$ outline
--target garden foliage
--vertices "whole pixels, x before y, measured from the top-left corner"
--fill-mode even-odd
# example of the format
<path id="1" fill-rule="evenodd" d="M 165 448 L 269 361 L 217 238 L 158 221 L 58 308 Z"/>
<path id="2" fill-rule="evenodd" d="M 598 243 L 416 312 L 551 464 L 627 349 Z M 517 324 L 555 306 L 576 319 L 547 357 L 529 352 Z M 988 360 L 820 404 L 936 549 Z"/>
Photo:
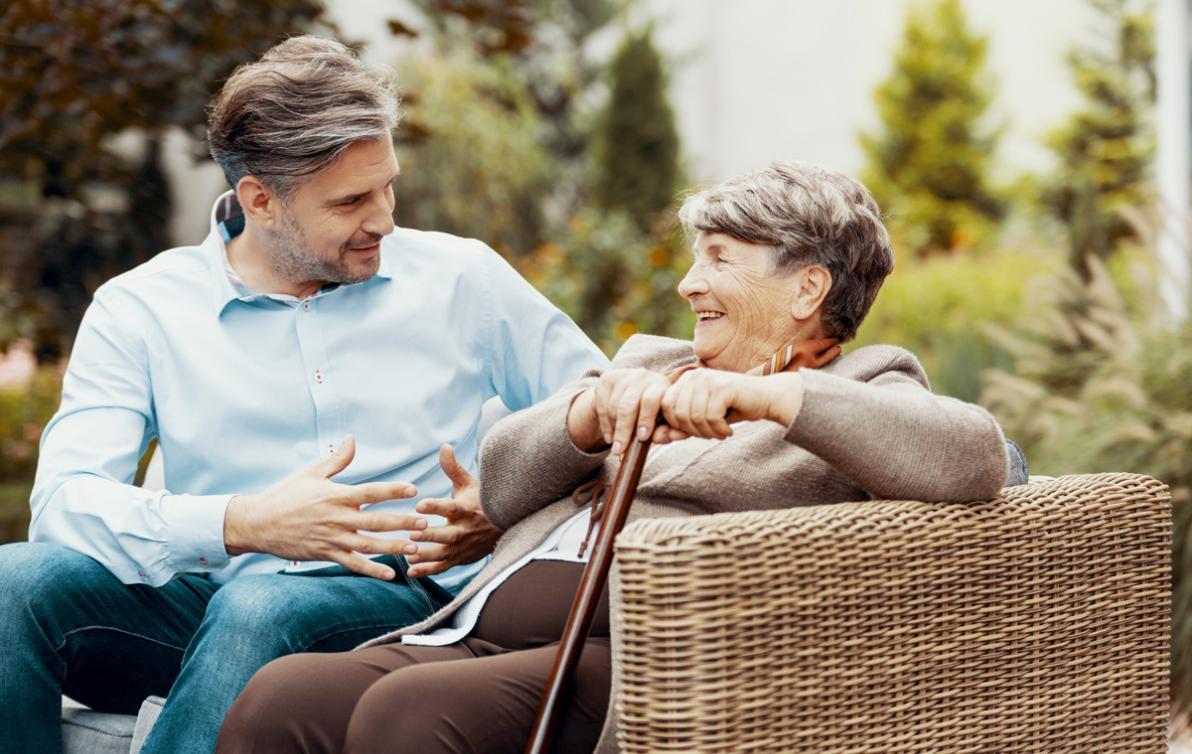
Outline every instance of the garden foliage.
<path id="1" fill-rule="evenodd" d="M 678 137 L 666 92 L 665 66 L 647 31 L 630 31 L 605 71 L 598 69 L 563 43 L 595 33 L 594 22 L 613 18 L 597 3 L 572 1 L 525 5 L 518 16 L 480 17 L 488 43 L 458 44 L 478 21 L 464 25 L 440 16 L 429 30 L 432 52 L 407 56 L 398 63 L 406 96 L 406 124 L 397 149 L 404 174 L 396 185 L 398 222 L 481 238 L 493 245 L 610 354 L 636 331 L 690 336 L 691 314 L 674 290 L 688 257 L 687 240 L 675 225 L 675 213 L 681 181 Z M 541 81 L 527 74 L 561 58 L 567 63 Z M 559 107 L 559 91 L 570 92 L 567 107 Z M 529 34 L 519 46 L 500 42 Z M 540 15 L 546 6 L 560 13 L 549 19 Z"/>
<path id="2" fill-rule="evenodd" d="M 673 208 L 680 181 L 679 166 L 679 139 L 666 91 L 666 79 L 662 59 L 652 42 L 651 30 L 629 34 L 610 63 L 610 97 L 601 117 L 595 145 L 597 152 L 595 185 L 592 195 L 595 204 L 608 210 L 620 210 L 628 214 L 640 228 L 648 230 L 666 210 Z"/>
<path id="3" fill-rule="evenodd" d="M 987 111 L 994 97 L 994 83 L 985 66 L 988 40 L 970 30 L 960 0 L 934 0 L 910 7 L 891 75 L 874 92 L 881 128 L 877 133 L 860 135 L 867 163 L 863 179 L 889 217 L 889 226 L 903 249 L 918 255 L 971 247 L 989 238 L 1004 211 L 1004 201 L 991 182 L 990 174 L 1000 131 L 988 123 Z"/>
<path id="4" fill-rule="evenodd" d="M 1100 20 L 1099 40 L 1073 49 L 1067 58 L 1074 82 L 1085 104 L 1047 139 L 1059 161 L 1060 169 L 1044 183 L 1043 204 L 1070 232 L 1070 260 L 1083 274 L 1087 259 L 1110 257 L 1120 242 L 1134 237 L 1136 227 L 1127 214 L 1154 199 L 1151 175 L 1155 144 L 1153 116 L 1156 87 L 1154 63 L 1155 50 L 1152 5 L 1148 0 L 1091 0 Z"/>

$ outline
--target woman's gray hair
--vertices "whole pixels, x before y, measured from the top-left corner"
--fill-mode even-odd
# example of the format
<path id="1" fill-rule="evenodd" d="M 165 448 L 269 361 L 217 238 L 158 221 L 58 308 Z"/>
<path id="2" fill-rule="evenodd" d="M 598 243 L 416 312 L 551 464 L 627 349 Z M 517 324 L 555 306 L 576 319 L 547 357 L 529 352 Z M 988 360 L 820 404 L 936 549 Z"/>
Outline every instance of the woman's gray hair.
<path id="1" fill-rule="evenodd" d="M 233 189 L 245 174 L 257 177 L 285 201 L 303 178 L 330 166 L 348 146 L 360 140 L 390 139 L 399 119 L 399 101 L 392 73 L 377 72 L 365 66 L 349 48 L 334 40 L 313 36 L 295 36 L 273 47 L 256 62 L 238 66 L 208 107 L 208 139 L 212 156 L 219 163 Z"/>
<path id="2" fill-rule="evenodd" d="M 868 312 L 885 278 L 893 271 L 894 259 L 890 239 L 876 202 L 863 184 L 842 174 L 812 165 L 786 160 L 774 163 L 765 170 L 726 181 L 688 197 L 679 211 L 680 221 L 689 228 L 710 232 L 721 232 L 745 242 L 770 246 L 775 250 L 774 271 L 785 273 L 811 265 L 824 266 L 832 276 L 832 286 L 821 308 L 828 336 L 850 341 Z"/>

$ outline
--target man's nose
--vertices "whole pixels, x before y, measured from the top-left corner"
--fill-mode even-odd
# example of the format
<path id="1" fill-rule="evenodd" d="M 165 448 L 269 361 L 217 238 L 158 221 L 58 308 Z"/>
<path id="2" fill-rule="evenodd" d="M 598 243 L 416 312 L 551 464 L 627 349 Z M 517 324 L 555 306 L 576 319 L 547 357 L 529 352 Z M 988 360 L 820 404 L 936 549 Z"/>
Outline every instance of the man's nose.
<path id="1" fill-rule="evenodd" d="M 383 236 L 387 236 L 394 230 L 395 226 L 392 215 L 393 208 L 387 200 L 382 198 L 374 201 L 370 204 L 368 216 L 360 228 L 368 233 Z"/>

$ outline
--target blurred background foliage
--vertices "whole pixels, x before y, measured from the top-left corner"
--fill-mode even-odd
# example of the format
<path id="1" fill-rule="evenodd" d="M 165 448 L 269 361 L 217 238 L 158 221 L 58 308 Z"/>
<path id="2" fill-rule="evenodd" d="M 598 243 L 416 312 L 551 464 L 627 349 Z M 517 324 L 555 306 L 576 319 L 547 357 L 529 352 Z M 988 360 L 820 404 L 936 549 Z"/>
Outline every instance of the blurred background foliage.
<path id="1" fill-rule="evenodd" d="M 393 186 L 403 225 L 438 229 L 469 237 L 483 238 L 508 257 L 519 258 L 541 243 L 547 226 L 541 199 L 558 178 L 556 164 L 542 142 L 546 126 L 523 83 L 510 73 L 508 61 L 487 62 L 465 46 L 449 51 L 437 51 L 402 61 L 397 69 L 403 86 L 409 89 L 404 105 L 406 112 L 397 153 L 403 176 Z"/>
<path id="2" fill-rule="evenodd" d="M 1070 265 L 1087 275 L 1086 260 L 1112 257 L 1121 241 L 1135 237 L 1136 225 L 1127 216 L 1154 201 L 1152 164 L 1155 148 L 1155 134 L 1151 117 L 1156 91 L 1154 25 L 1150 4 L 1139 0 L 1091 0 L 1102 18 L 1100 39 L 1095 44 L 1070 51 L 1067 61 L 1074 83 L 1085 104 L 1047 138 L 1061 168 L 1040 180 L 1043 206 L 1069 230 Z"/>
<path id="3" fill-rule="evenodd" d="M 319 28 L 324 8 L 318 0 L 265 0 L 249 3 L 178 0 L 103 0 L 85 3 L 15 0 L 0 7 L 0 228 L 0 277 L 17 291 L 20 308 L 37 322 L 33 340 L 40 360 L 53 360 L 63 355 L 94 289 L 104 281 L 172 245 L 168 221 L 173 199 L 162 167 L 161 138 L 166 128 L 179 127 L 201 141 L 205 132 L 204 109 L 210 97 L 235 66 L 260 54 L 291 28 Z M 120 138 L 135 130 L 141 137 L 130 144 Z"/>
<path id="4" fill-rule="evenodd" d="M 857 137 L 866 162 L 861 174 L 887 213 L 899 263 L 858 336 L 857 344 L 892 341 L 920 356 L 937 391 L 984 404 L 1025 448 L 1034 474 L 1130 471 L 1152 474 L 1171 486 L 1175 500 L 1173 686 L 1182 698 L 1192 698 L 1192 554 L 1186 547 L 1192 513 L 1192 325 L 1171 322 L 1156 304 L 1154 176 L 1154 20 L 1148 0 L 1087 0 L 1099 22 L 1095 33 L 1056 64 L 1066 64 L 1081 105 L 1042 139 L 1055 157 L 1051 171 L 1008 177 L 995 169 L 1003 123 L 997 120 L 998 82 L 986 63 L 990 39 L 974 31 L 959 0 L 915 0 L 886 74 L 873 93 L 877 124 Z M 634 331 L 689 337 L 693 316 L 673 290 L 689 261 L 689 240 L 675 224 L 675 210 L 690 182 L 666 87 L 673 64 L 658 53 L 650 24 L 632 23 L 631 0 L 410 0 L 388 20 L 388 31 L 412 42 L 396 64 L 406 104 L 396 143 L 403 173 L 396 185 L 399 223 L 485 239 L 570 315 L 610 354 Z M 0 438 L 0 539 L 23 538 L 39 433 L 57 404 L 62 359 L 94 287 L 173 243 L 168 225 L 174 203 L 163 164 L 164 135 L 174 128 L 191 134 L 195 159 L 203 160 L 203 106 L 231 69 L 296 31 L 339 33 L 318 0 L 259 0 L 251 4 L 186 0 L 100 0 L 84 3 L 11 0 L 0 9 Z M 592 39 L 614 37 L 607 55 L 591 55 Z"/>
<path id="5" fill-rule="evenodd" d="M 988 40 L 970 30 L 960 0 L 940 0 L 910 7 L 899 47 L 895 54 L 892 74 L 873 92 L 882 130 L 859 137 L 869 164 L 861 177 L 887 214 L 889 228 L 900 250 L 918 255 L 972 248 L 990 240 L 1004 211 L 1004 201 L 991 183 L 990 174 L 999 134 L 997 127 L 988 122 L 988 111 L 995 93 L 994 81 L 985 66 Z"/>

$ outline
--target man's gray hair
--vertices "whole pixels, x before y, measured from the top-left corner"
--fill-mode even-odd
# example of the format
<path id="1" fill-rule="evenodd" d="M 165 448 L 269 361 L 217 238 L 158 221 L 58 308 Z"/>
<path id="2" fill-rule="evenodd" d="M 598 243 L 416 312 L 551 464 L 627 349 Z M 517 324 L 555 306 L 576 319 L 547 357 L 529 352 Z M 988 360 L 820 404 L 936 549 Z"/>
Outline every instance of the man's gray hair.
<path id="1" fill-rule="evenodd" d="M 296 36 L 268 49 L 258 62 L 238 66 L 208 107 L 208 139 L 212 156 L 220 164 L 233 189 L 244 175 L 256 176 L 285 201 L 303 178 L 330 166 L 348 146 L 360 140 L 390 139 L 399 119 L 399 100 L 392 75 L 367 68 L 349 48 L 334 40 L 311 36 Z"/>
<path id="2" fill-rule="evenodd" d="M 885 278 L 893 271 L 894 259 L 890 239 L 875 200 L 861 183 L 842 174 L 812 165 L 786 160 L 774 163 L 765 170 L 726 181 L 688 197 L 679 211 L 680 221 L 689 228 L 710 232 L 720 232 L 746 242 L 770 246 L 775 250 L 774 271 L 785 273 L 811 265 L 824 266 L 832 275 L 832 285 L 821 309 L 828 336 L 850 341 L 868 312 Z"/>

